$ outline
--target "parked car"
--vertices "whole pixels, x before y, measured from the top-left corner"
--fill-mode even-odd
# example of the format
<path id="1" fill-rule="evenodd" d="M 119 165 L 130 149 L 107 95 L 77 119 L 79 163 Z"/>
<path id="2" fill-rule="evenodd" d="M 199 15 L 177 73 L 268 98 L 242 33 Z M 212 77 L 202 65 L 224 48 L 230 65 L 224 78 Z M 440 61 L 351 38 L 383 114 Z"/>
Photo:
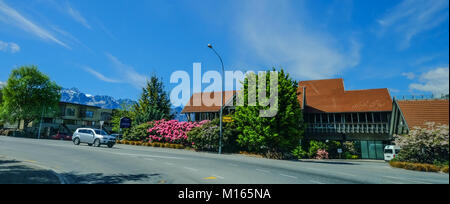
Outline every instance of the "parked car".
<path id="1" fill-rule="evenodd" d="M 81 143 L 85 143 L 89 145 L 90 146 L 98 147 L 101 145 L 106 145 L 110 148 L 112 148 L 116 142 L 116 141 L 115 137 L 108 135 L 104 130 L 88 128 L 78 128 L 73 135 L 73 142 L 75 145 L 79 145 Z"/>
<path id="2" fill-rule="evenodd" d="M 392 145 L 389 145 L 385 147 L 384 152 L 384 160 L 386 161 L 390 161 L 398 156 L 399 153 L 401 149 L 400 147 Z"/>
<path id="3" fill-rule="evenodd" d="M 72 140 L 72 136 L 70 134 L 66 133 L 64 133 L 58 132 L 58 133 L 50 137 L 53 139 L 58 140 L 66 140 L 70 141 Z"/>
<path id="4" fill-rule="evenodd" d="M 110 135 L 116 138 L 116 140 L 121 140 L 123 135 L 119 134 L 112 134 Z"/>

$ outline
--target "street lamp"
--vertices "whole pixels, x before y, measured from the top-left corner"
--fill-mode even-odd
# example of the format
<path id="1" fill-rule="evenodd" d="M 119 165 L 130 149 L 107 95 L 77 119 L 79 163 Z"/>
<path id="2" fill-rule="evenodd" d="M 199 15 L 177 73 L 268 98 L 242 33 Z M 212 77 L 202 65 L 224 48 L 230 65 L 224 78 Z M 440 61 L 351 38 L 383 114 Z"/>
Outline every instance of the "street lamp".
<path id="1" fill-rule="evenodd" d="M 220 131 L 219 146 L 219 150 L 218 154 L 221 154 L 222 152 L 222 147 L 223 129 L 223 112 L 224 100 L 223 96 L 224 88 L 224 81 L 222 78 L 221 96 L 221 100 L 220 117 Z M 208 48 L 212 49 L 216 55 L 217 55 L 220 60 L 222 67 L 222 76 L 224 76 L 224 66 L 223 61 L 221 57 L 213 47 L 211 44 L 208 44 Z"/>

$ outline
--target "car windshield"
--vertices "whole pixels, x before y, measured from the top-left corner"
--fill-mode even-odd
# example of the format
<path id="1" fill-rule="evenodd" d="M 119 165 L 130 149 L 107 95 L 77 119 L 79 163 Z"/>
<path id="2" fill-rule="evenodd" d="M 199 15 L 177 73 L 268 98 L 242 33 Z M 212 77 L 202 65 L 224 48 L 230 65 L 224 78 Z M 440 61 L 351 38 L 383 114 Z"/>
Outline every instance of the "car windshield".
<path id="1" fill-rule="evenodd" d="M 388 154 L 392 154 L 393 152 L 393 150 L 391 149 L 385 149 L 385 151 L 384 152 Z"/>
<path id="2" fill-rule="evenodd" d="M 101 130 L 95 130 L 95 133 L 98 135 L 108 135 L 105 131 Z"/>

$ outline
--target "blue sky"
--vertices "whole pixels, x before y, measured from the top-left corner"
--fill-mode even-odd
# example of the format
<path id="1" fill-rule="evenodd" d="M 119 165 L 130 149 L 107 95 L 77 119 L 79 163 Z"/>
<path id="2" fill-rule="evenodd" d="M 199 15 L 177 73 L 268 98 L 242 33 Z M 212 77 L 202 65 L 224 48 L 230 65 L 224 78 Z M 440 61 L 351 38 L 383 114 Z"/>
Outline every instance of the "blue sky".
<path id="1" fill-rule="evenodd" d="M 6 82 L 11 70 L 19 66 L 34 64 L 60 85 L 67 88 L 76 87 L 89 94 L 109 95 L 118 98 L 137 99 L 145 79 L 153 74 L 163 78 L 168 92 L 176 85 L 169 83 L 171 74 L 178 70 L 192 71 L 192 63 L 201 61 L 203 71 L 218 70 L 220 65 L 215 55 L 207 47 L 207 43 L 213 43 L 224 59 L 226 70 L 264 70 L 274 67 L 283 67 L 296 80 L 306 80 L 332 78 L 344 78 L 346 89 L 389 88 L 393 96 L 449 93 L 449 0 L 357 0 L 239 0 L 213 1 L 201 0 L 135 0 L 131 1 L 85 0 L 70 1 L 66 0 L 0 0 L 0 83 Z"/>

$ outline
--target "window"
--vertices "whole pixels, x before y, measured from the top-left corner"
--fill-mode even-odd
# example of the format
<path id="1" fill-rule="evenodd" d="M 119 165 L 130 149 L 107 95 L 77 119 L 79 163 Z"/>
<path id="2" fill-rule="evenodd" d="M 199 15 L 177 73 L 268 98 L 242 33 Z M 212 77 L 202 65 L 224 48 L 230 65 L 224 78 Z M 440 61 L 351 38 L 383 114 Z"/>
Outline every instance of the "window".
<path id="1" fill-rule="evenodd" d="M 393 154 L 393 150 L 391 149 L 385 149 L 384 152 L 386 154 Z"/>
<path id="2" fill-rule="evenodd" d="M 67 108 L 66 111 L 66 115 L 69 116 L 75 116 L 75 110 L 72 108 Z"/>
<path id="3" fill-rule="evenodd" d="M 380 123 L 381 121 L 381 113 L 373 113 L 374 115 L 374 122 L 376 123 Z"/>
<path id="4" fill-rule="evenodd" d="M 352 117 L 353 123 L 358 123 L 358 114 L 356 113 L 352 113 Z"/>
<path id="5" fill-rule="evenodd" d="M 94 116 L 94 112 L 92 111 L 86 111 L 86 117 L 89 118 L 93 118 Z"/>
<path id="6" fill-rule="evenodd" d="M 345 123 L 352 123 L 352 118 L 351 114 L 345 114 Z"/>
<path id="7" fill-rule="evenodd" d="M 102 112 L 101 115 L 101 120 L 104 121 L 109 121 L 111 118 L 111 114 L 106 112 Z"/>
<path id="8" fill-rule="evenodd" d="M 342 116 L 339 112 L 338 114 L 335 114 L 336 122 L 337 123 L 342 123 Z"/>
<path id="9" fill-rule="evenodd" d="M 359 122 L 362 123 L 366 123 L 366 114 L 364 113 L 359 113 Z"/>

